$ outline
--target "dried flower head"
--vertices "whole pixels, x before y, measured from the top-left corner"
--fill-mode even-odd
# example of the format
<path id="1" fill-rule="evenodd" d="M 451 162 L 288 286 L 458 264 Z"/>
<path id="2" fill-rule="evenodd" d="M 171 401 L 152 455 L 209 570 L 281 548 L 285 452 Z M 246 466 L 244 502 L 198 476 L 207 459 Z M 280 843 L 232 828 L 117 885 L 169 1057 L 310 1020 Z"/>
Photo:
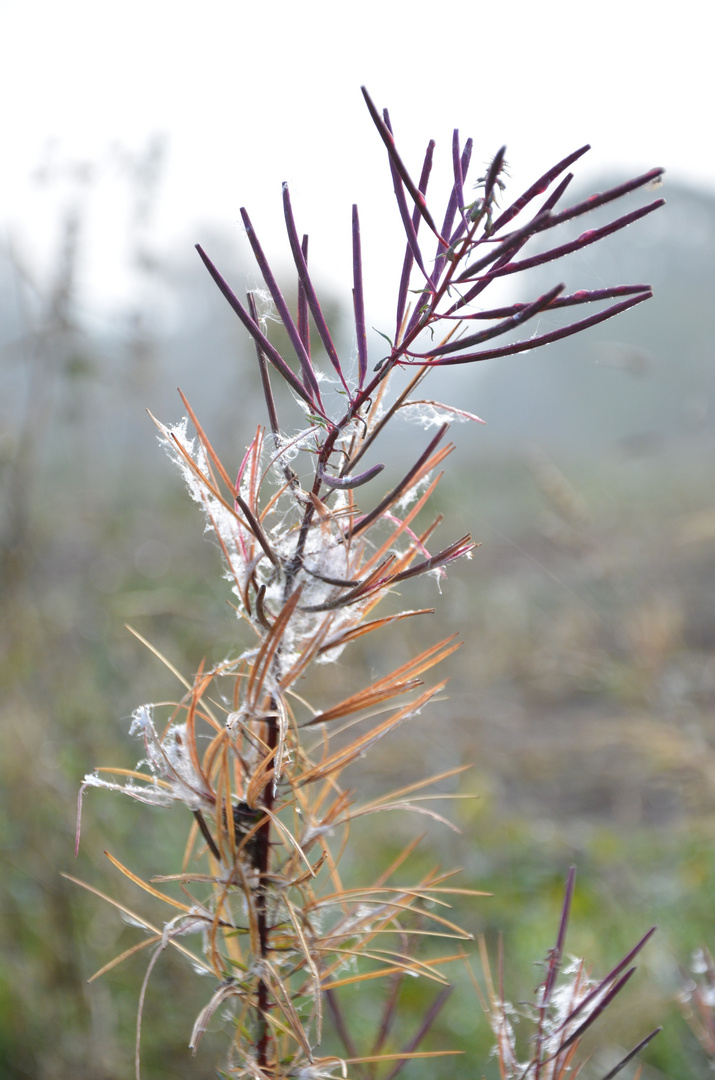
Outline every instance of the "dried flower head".
<path id="1" fill-rule="evenodd" d="M 683 988 L 681 994 L 681 1002 L 685 1016 L 711 1064 L 715 1066 L 715 963 L 708 949 L 702 946 L 694 952 L 690 967 L 690 974 L 683 972 Z"/>

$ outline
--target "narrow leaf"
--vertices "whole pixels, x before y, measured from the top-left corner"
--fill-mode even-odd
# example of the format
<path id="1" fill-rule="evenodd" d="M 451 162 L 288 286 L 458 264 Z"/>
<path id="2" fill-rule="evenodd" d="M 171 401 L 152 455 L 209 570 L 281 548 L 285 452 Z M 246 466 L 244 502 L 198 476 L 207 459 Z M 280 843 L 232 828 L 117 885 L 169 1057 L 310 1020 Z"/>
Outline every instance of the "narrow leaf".
<path id="1" fill-rule="evenodd" d="M 247 211 L 242 207 L 240 211 L 245 230 L 263 278 L 269 290 L 300 364 L 304 382 L 313 399 L 322 405 L 318 383 L 311 361 L 298 329 L 294 322 L 287 305 L 268 263 L 258 239 Z"/>
<path id="2" fill-rule="evenodd" d="M 413 247 L 408 238 L 398 292 L 398 297 L 396 317 L 395 341 L 399 341 L 401 328 L 404 320 L 411 273 L 414 260 Z M 427 149 L 420 179 L 419 190 L 423 195 L 426 191 L 432 166 L 433 154 L 435 146 L 434 140 L 429 142 Z M 417 207 L 412 213 L 412 226 L 416 243 L 421 216 Z M 416 310 L 420 309 L 422 301 L 422 296 L 416 306 Z"/>
<path id="3" fill-rule="evenodd" d="M 413 467 L 403 479 L 373 510 L 358 521 L 351 529 L 351 536 L 354 536 L 368 528 L 375 520 L 382 516 L 383 512 L 398 499 L 414 479 L 416 474 L 430 457 L 450 427 L 444 423 Z"/>
<path id="4" fill-rule="evenodd" d="M 364 85 L 361 89 L 372 119 L 386 147 L 390 160 L 411 196 L 417 208 L 431 230 L 438 235 L 436 227 L 428 210 L 423 196 L 411 179 L 397 151 L 391 131 L 380 115 Z"/>
<path id="5" fill-rule="evenodd" d="M 367 373 L 367 362 L 368 364 L 363 285 L 362 260 L 359 218 L 357 204 L 352 206 L 353 271 L 353 297 L 359 369 L 359 385 L 362 389 Z"/>
<path id="6" fill-rule="evenodd" d="M 320 405 L 315 401 L 278 352 L 261 331 L 257 323 L 246 310 L 230 287 L 198 243 L 196 249 L 220 291 L 263 352 L 280 373 L 296 394 L 310 406 L 311 410 L 322 416 L 325 415 Z"/>
<path id="7" fill-rule="evenodd" d="M 298 315 L 297 322 L 299 335 L 304 346 L 307 354 L 310 358 L 310 343 L 309 308 L 304 286 L 299 277 L 298 284 Z M 306 265 L 308 260 L 308 235 L 304 235 L 302 239 L 301 248 Z"/>
<path id="8" fill-rule="evenodd" d="M 498 348 L 451 358 L 443 361 L 439 359 L 432 361 L 415 361 L 415 363 L 424 363 L 438 366 L 443 364 L 449 366 L 464 363 L 471 363 L 504 356 L 517 355 L 544 345 L 570 336 L 606 320 L 650 298 L 653 294 L 650 290 L 613 306 L 595 315 L 549 333 Z"/>
<path id="9" fill-rule="evenodd" d="M 587 144 L 570 154 L 548 170 L 540 177 L 512 204 L 507 208 L 503 212 L 494 223 L 492 229 L 492 235 L 509 223 L 537 196 L 544 193 L 556 177 L 592 148 Z"/>
<path id="10" fill-rule="evenodd" d="M 275 403 L 265 354 L 261 348 L 259 342 L 254 340 L 264 396 L 266 404 L 271 430 L 274 436 L 278 436 L 280 431 Z M 258 325 L 258 317 L 254 294 L 249 291 L 247 299 L 250 315 L 254 322 Z"/>
<path id="11" fill-rule="evenodd" d="M 330 360 L 348 394 L 349 388 L 344 378 L 339 358 L 318 300 L 312 281 L 309 276 L 306 259 L 299 241 L 291 204 L 288 186 L 285 182 L 282 188 L 283 194 L 284 216 L 291 250 L 300 281 L 305 291 L 305 295 L 319 335 Z"/>
<path id="12" fill-rule="evenodd" d="M 519 311 L 507 319 L 488 329 L 441 345 L 423 354 L 410 353 L 410 356 L 429 358 L 446 355 L 504 334 L 519 326 L 552 305 L 553 301 L 563 292 L 565 286 L 562 282 L 529 304 L 521 306 Z"/>

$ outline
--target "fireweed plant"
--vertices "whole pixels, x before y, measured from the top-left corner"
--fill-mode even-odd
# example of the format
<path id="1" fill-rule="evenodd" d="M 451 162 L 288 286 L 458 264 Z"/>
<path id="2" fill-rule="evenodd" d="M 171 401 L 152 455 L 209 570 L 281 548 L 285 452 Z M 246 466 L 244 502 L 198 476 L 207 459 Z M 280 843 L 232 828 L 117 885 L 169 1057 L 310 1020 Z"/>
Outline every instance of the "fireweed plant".
<path id="1" fill-rule="evenodd" d="M 430 1056 L 418 1048 L 450 991 L 442 968 L 463 957 L 467 934 L 449 918 L 449 898 L 469 892 L 452 884 L 453 874 L 436 868 L 406 885 L 398 883 L 416 840 L 366 885 L 345 887 L 339 865 L 353 821 L 401 808 L 446 821 L 432 806 L 429 787 L 461 770 L 419 779 L 381 797 L 362 802 L 342 782 L 346 768 L 416 715 L 444 688 L 444 680 L 425 686 L 422 677 L 459 647 L 452 635 L 356 691 L 311 705 L 298 689 L 312 665 L 335 663 L 351 643 L 434 609 L 375 614 L 382 600 L 415 577 L 444 575 L 446 567 L 475 549 L 470 535 L 432 546 L 441 517 L 424 522 L 425 511 L 452 447 L 446 440 L 450 420 L 478 417 L 414 393 L 430 369 L 521 354 L 591 327 L 650 298 L 650 286 L 637 284 L 566 293 L 563 283 L 528 301 L 488 309 L 482 296 L 492 283 L 559 259 L 630 225 L 662 205 L 660 198 L 572 239 L 525 254 L 526 244 L 658 180 L 660 168 L 561 210 L 574 163 L 589 149 L 584 146 L 559 161 L 504 210 L 505 154 L 502 148 L 479 179 L 468 183 L 473 145 L 453 132 L 451 190 L 441 218 L 431 212 L 426 199 L 435 143 L 430 141 L 418 181 L 413 180 L 396 148 L 388 112 L 380 114 L 363 88 L 367 108 L 384 146 L 406 241 L 392 334 L 383 356 L 369 358 L 359 216 L 352 210 L 355 359 L 349 366 L 340 358 L 308 269 L 308 239 L 298 231 L 287 185 L 282 186 L 284 217 L 298 284 L 296 313 L 290 311 L 245 209 L 240 216 L 266 288 L 242 302 L 200 246 L 199 257 L 254 342 L 270 430 L 259 426 L 239 462 L 224 465 L 183 394 L 188 417 L 172 427 L 157 422 L 160 440 L 179 468 L 218 543 L 248 642 L 233 656 L 197 672 L 171 706 L 144 705 L 134 713 L 131 731 L 144 743 L 143 760 L 135 769 L 99 768 L 82 784 L 122 792 L 153 807 L 183 803 L 193 817 L 181 871 L 144 882 L 112 856 L 113 864 L 146 892 L 166 902 L 173 914 L 159 927 L 111 899 L 147 936 L 101 971 L 146 948 L 152 953 L 141 995 L 137 1031 L 137 1076 L 142 1005 L 151 969 L 164 948 L 174 947 L 215 984 L 189 1039 L 194 1052 L 215 1012 L 230 1016 L 231 1042 L 224 1076 L 270 1080 L 355 1074 L 394 1076 L 409 1058 Z M 490 1015 L 502 1077 L 557 1078 L 572 1068 L 582 1034 L 630 977 L 634 951 L 602 982 L 592 982 L 582 964 L 573 965 L 557 988 L 574 875 L 570 875 L 558 943 L 549 955 L 528 1060 L 517 1060 L 507 1003 L 484 966 Z M 412 466 L 392 486 L 381 485 L 382 464 L 363 460 L 396 415 L 407 408 L 438 428 Z M 386 1053 L 401 983 L 406 974 L 434 982 L 438 994 L 408 1044 Z M 339 988 L 385 979 L 384 1003 L 374 1039 L 361 1053 L 354 1044 Z M 546 333 L 512 336 L 542 313 L 592 311 Z M 286 383 L 303 416 L 293 428 L 280 423 L 272 379 Z M 265 301 L 268 296 L 290 342 L 290 355 L 281 354 L 266 334 Z M 320 1054 L 327 1022 L 344 1047 L 344 1056 Z M 310 339 L 316 332 L 327 358 L 327 373 L 315 366 Z M 397 368 L 408 372 L 405 388 L 391 391 L 391 377 Z M 165 890 L 170 881 L 179 887 L 182 900 Z"/>

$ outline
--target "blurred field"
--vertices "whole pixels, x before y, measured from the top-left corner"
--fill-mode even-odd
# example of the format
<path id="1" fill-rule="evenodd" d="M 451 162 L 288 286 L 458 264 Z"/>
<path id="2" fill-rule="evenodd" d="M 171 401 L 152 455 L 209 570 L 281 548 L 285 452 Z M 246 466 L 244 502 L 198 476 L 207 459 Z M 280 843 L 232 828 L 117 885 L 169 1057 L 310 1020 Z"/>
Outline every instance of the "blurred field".
<path id="1" fill-rule="evenodd" d="M 641 318 L 559 355 L 471 383 L 460 399 L 489 419 L 493 433 L 453 431 L 459 449 L 437 500 L 445 542 L 470 530 L 482 545 L 472 562 L 455 565 L 442 590 L 405 591 L 404 606 L 435 605 L 438 614 L 352 659 L 377 672 L 415 646 L 458 631 L 466 645 L 450 660 L 449 696 L 367 760 L 354 786 L 370 790 L 473 761 L 453 791 L 479 796 L 450 808 L 462 835 L 429 826 L 417 863 L 464 866 L 463 884 L 495 894 L 460 906 L 461 921 L 475 933 L 504 934 L 507 979 L 514 999 L 529 999 L 540 974 L 533 967 L 553 942 L 566 869 L 575 862 L 579 875 L 569 948 L 603 973 L 655 922 L 660 928 L 595 1055 L 605 1073 L 613 1046 L 629 1047 L 660 1021 L 666 1029 L 647 1051 L 644 1077 L 703 1078 L 709 1069 L 677 1006 L 682 967 L 700 942 L 715 943 L 715 526 L 713 394 L 710 293 L 715 263 L 699 246 L 688 262 L 677 230 L 640 254 L 643 279 L 660 275 L 661 292 Z M 0 1076 L 38 1080 L 118 1080 L 132 1072 L 135 1008 L 146 960 L 137 957 L 89 987 L 85 979 L 138 937 L 109 906 L 58 876 L 65 870 L 147 912 L 147 901 L 110 867 L 104 848 L 146 875 L 175 871 L 187 825 L 180 811 L 147 811 L 109 793 L 91 792 L 86 801 L 79 860 L 73 860 L 76 800 L 81 777 L 100 763 L 134 767 L 139 752 L 128 738 L 129 715 L 138 704 L 175 695 L 174 678 L 123 628 L 129 622 L 186 674 L 238 648 L 217 552 L 202 540 L 202 523 L 155 446 L 144 404 L 168 420 L 181 412 L 166 396 L 178 380 L 234 460 L 262 416 L 233 354 L 246 346 L 207 288 L 187 271 L 173 282 L 179 296 L 196 295 L 187 324 L 166 332 L 137 318 L 98 336 L 85 330 L 60 267 L 54 293 L 20 276 L 23 311 L 3 293 L 14 327 L 4 346 L 2 578 L 0 764 L 0 950 Z M 155 969 L 147 999 L 143 1055 L 145 1077 L 214 1076 L 221 1033 L 208 1037 L 194 1062 L 185 1049 L 193 1017 L 210 990 L 177 958 L 167 955 Z M 486 1022 L 466 977 L 454 969 L 459 985 L 431 1040 L 465 1050 L 470 1074 L 495 1076 Z M 372 876 L 422 824 L 411 819 L 386 822 L 384 837 L 356 827 L 347 874 Z M 307 696 L 329 692 L 335 669 L 325 668 Z M 405 991 L 408 1023 L 419 1014 L 418 989 Z M 458 1072 L 448 1058 L 429 1069 L 432 1077 Z M 607 374 L 592 390 L 594 349 Z"/>

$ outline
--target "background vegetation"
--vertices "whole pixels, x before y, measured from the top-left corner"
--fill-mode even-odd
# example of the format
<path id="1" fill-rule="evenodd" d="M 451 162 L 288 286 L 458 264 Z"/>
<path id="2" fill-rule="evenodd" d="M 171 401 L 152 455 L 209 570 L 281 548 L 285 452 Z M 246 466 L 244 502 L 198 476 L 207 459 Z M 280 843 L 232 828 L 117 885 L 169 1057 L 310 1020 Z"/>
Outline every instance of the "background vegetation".
<path id="1" fill-rule="evenodd" d="M 486 429 L 454 431 L 458 452 L 440 495 L 456 536 L 470 530 L 483 545 L 473 561 L 452 568 L 434 619 L 467 642 L 451 661 L 450 699 L 426 712 L 395 756 L 386 744 L 353 783 L 381 789 L 387 779 L 474 762 L 458 788 L 480 796 L 456 806 L 461 835 L 428 829 L 423 859 L 464 866 L 463 885 L 495 893 L 460 910 L 458 921 L 491 942 L 503 931 L 511 998 L 528 998 L 539 979 L 532 966 L 553 942 L 566 868 L 575 861 L 579 874 L 568 949 L 604 972 L 654 922 L 660 927 L 598 1055 L 601 1065 L 659 1021 L 666 1030 L 646 1051 L 645 1077 L 707 1076 L 707 1062 L 679 1012 L 680 968 L 702 941 L 715 945 L 715 505 L 712 479 L 715 201 L 697 192 L 672 189 L 667 211 L 587 252 L 572 269 L 581 287 L 619 280 L 653 281 L 656 300 L 552 351 L 460 372 L 459 401 L 489 421 Z M 197 263 L 163 257 L 151 248 L 150 186 L 144 177 L 145 218 L 134 234 L 135 303 L 102 319 L 86 309 L 76 273 L 82 257 L 82 198 L 67 213 L 52 271 L 37 271 L 10 248 L 0 255 L 2 347 L 2 643 L 0 716 L 0 949 L 0 1076 L 46 1080 L 119 1078 L 130 1074 L 141 962 L 130 963 L 88 987 L 85 980 L 105 961 L 137 938 L 112 910 L 58 877 L 62 869 L 137 903 L 101 853 L 131 854 L 134 869 L 156 872 L 156 851 L 165 847 L 168 870 L 186 827 L 179 809 L 148 817 L 126 800 L 90 792 L 78 865 L 72 859 L 78 781 L 98 763 L 136 764 L 127 719 L 137 704 L 174 693 L 167 671 L 123 627 L 129 622 L 185 672 L 194 672 L 211 642 L 213 660 L 227 653 L 235 626 L 221 587 L 218 552 L 202 540 L 200 520 L 156 445 L 144 407 L 167 421 L 182 414 L 173 390 L 180 383 L 219 449 L 239 453 L 262 415 L 248 342 Z M 185 1047 L 203 989 L 177 959 L 165 956 L 152 979 L 145 1016 L 145 1076 L 215 1075 L 209 1038 L 191 1063 Z M 433 1045 L 464 1048 L 470 1072 L 490 1075 L 490 1034 L 474 992 L 455 970 L 459 986 L 433 1035 Z M 355 829 L 353 859 L 381 861 L 408 836 L 396 818 L 381 837 Z M 379 643 L 400 657 L 411 644 L 406 636 Z M 364 664 L 383 667 L 391 659 L 364 651 Z M 448 1058 L 430 1074 L 453 1075 Z M 452 398 L 433 382 L 434 397 Z"/>

